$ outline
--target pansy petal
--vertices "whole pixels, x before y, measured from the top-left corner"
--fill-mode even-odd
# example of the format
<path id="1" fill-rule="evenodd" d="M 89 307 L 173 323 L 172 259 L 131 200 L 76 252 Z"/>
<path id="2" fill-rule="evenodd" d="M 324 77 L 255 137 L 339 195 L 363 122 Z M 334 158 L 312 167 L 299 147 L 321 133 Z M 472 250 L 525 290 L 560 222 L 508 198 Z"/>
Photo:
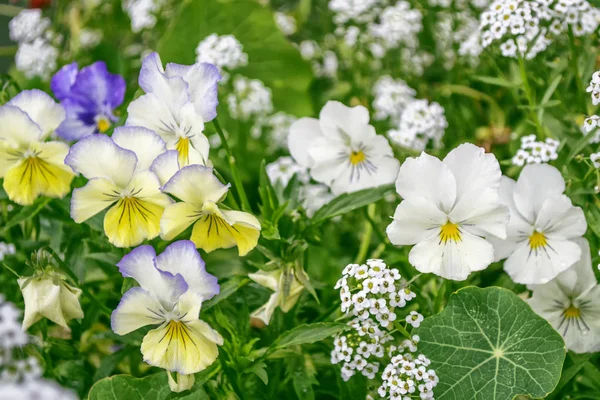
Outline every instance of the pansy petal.
<path id="1" fill-rule="evenodd" d="M 369 111 L 363 106 L 349 107 L 337 101 L 328 101 L 321 110 L 319 120 L 322 131 L 324 135 L 333 139 L 338 139 L 344 141 L 359 138 L 365 140 L 369 140 L 369 136 L 375 136 L 374 129 L 368 129 L 369 117 Z M 370 135 L 365 135 L 366 128 L 370 131 Z"/>
<path id="2" fill-rule="evenodd" d="M 30 117 L 26 112 L 17 107 L 7 105 L 0 107 L 0 125 L 2 128 L 0 131 L 0 145 L 5 146 L 11 150 L 15 150 L 19 149 L 26 150 L 31 142 L 38 141 L 42 133 L 41 129 Z"/>
<path id="3" fill-rule="evenodd" d="M 264 271 L 260 270 L 255 273 L 249 273 L 248 277 L 260 285 L 270 289 L 277 292 L 279 284 L 279 280 L 282 274 L 282 270 L 268 271 Z"/>
<path id="4" fill-rule="evenodd" d="M 120 189 L 110 180 L 103 178 L 94 178 L 89 180 L 85 186 L 73 190 L 70 212 L 71 216 L 76 223 L 81 223 L 102 211 L 120 199 Z"/>
<path id="5" fill-rule="evenodd" d="M 535 221 L 544 201 L 549 198 L 561 195 L 565 190 L 565 182 L 559 170 L 554 167 L 547 164 L 528 164 L 522 171 L 514 189 L 514 199 L 516 207 L 526 220 L 531 221 Z"/>
<path id="6" fill-rule="evenodd" d="M 178 172 L 180 168 L 178 160 L 178 155 L 179 153 L 175 150 L 168 150 L 157 157 L 153 162 L 150 168 L 151 171 L 155 173 L 159 180 L 162 187 Z"/>
<path id="7" fill-rule="evenodd" d="M 148 129 L 141 127 L 126 126 L 128 127 L 120 127 L 116 128 L 112 136 L 113 142 L 122 148 L 133 151 L 136 155 L 138 160 L 137 167 L 138 171 L 148 170 L 151 166 L 154 160 L 161 154 L 166 151 L 165 143 L 159 135 Z"/>
<path id="8" fill-rule="evenodd" d="M 123 198 L 108 210 L 104 219 L 104 229 L 110 243 L 117 247 L 123 248 L 136 246 L 142 243 L 146 239 L 150 240 L 158 236 L 160 232 L 160 219 L 164 211 L 164 207 L 150 202 L 133 198 Z"/>
<path id="9" fill-rule="evenodd" d="M 125 335 L 147 325 L 155 325 L 162 324 L 167 317 L 161 313 L 162 311 L 160 303 L 149 293 L 141 287 L 135 287 L 128 290 L 123 296 L 118 306 L 113 312 L 111 316 L 111 327 L 114 332 L 119 335 Z"/>
<path id="10" fill-rule="evenodd" d="M 165 101 L 155 94 L 151 93 L 141 96 L 130 103 L 128 107 L 128 117 L 126 121 L 126 126 L 137 126 L 144 127 L 153 131 L 159 135 L 166 143 L 177 138 L 175 133 L 178 128 L 178 122 L 175 116 Z"/>
<path id="11" fill-rule="evenodd" d="M 173 200 L 166 194 L 160 191 L 160 183 L 156 175 L 151 170 L 147 170 L 135 173 L 131 180 L 127 189 L 131 194 L 131 196 L 142 201 L 151 203 L 162 207 L 166 207 L 173 203 Z"/>
<path id="12" fill-rule="evenodd" d="M 300 118 L 291 125 L 288 137 L 288 146 L 291 156 L 301 165 L 307 167 L 311 167 L 313 162 L 309 155 L 309 150 L 317 139 L 323 136 L 318 119 L 310 118 Z"/>
<path id="13" fill-rule="evenodd" d="M 40 90 L 35 89 L 33 90 L 26 90 L 21 92 L 7 103 L 10 106 L 18 107 L 29 115 L 30 118 L 41 128 L 42 132 L 40 140 L 49 136 L 66 118 L 66 113 L 63 107 L 57 103 L 46 93 Z"/>
<path id="14" fill-rule="evenodd" d="M 418 243 L 431 237 L 437 235 L 440 226 L 444 225 L 447 221 L 447 216 L 430 202 L 424 198 L 413 197 L 403 201 L 397 207 L 393 218 L 393 222 L 388 226 L 386 231 L 391 243 L 395 245 L 410 245 Z"/>
<path id="15" fill-rule="evenodd" d="M 320 137 L 313 142 L 308 152 L 309 156 L 312 161 L 310 171 L 311 177 L 318 182 L 323 183 L 328 186 L 332 185 L 333 181 L 340 180 L 336 188 L 343 193 L 342 179 L 350 184 L 350 175 L 348 174 L 352 169 L 349 158 L 339 157 L 348 151 L 346 145 L 339 141 L 335 141 L 324 137 Z"/>
<path id="16" fill-rule="evenodd" d="M 230 185 L 223 185 L 213 173 L 213 169 L 198 165 L 192 165 L 183 168 L 172 177 L 163 187 L 163 191 L 170 194 L 187 203 L 201 207 L 207 201 L 217 202 L 221 201 L 228 192 Z"/>
<path id="17" fill-rule="evenodd" d="M 576 298 L 598 284 L 598 281 L 593 271 L 590 247 L 588 241 L 584 238 L 579 238 L 574 240 L 580 247 L 582 251 L 580 260 L 571 267 L 561 273 L 553 280 L 560 288 L 560 290 L 569 296 L 569 298 Z"/>
<path id="18" fill-rule="evenodd" d="M 166 76 L 160 57 L 155 51 L 147 56 L 143 61 L 138 80 L 140 87 L 147 93 L 152 93 L 165 99 L 165 102 L 173 111 L 178 109 L 190 99 L 188 89 L 188 85 L 183 78 L 175 76 L 171 77 Z"/>
<path id="19" fill-rule="evenodd" d="M 180 131 L 186 132 L 185 138 L 179 138 L 175 149 L 179 151 L 180 155 L 180 165 L 185 166 L 195 164 L 206 165 L 208 158 L 210 146 L 208 140 L 204 134 L 204 119 L 195 111 L 193 103 L 188 103 L 180 109 L 181 121 Z M 187 144 L 188 148 L 183 147 L 182 144 Z"/>
<path id="20" fill-rule="evenodd" d="M 200 218 L 201 212 L 197 207 L 187 203 L 175 203 L 165 208 L 163 215 L 160 222 L 161 233 L 160 234 L 162 239 L 168 241 L 173 239 L 186 230 L 190 226 Z"/>
<path id="21" fill-rule="evenodd" d="M 137 163 L 137 158 L 134 152 L 122 148 L 116 145 L 108 136 L 101 134 L 97 134 L 86 137 L 72 146 L 65 160 L 66 164 L 89 179 L 103 177 L 111 180 L 121 188 L 125 188 L 131 179 Z"/>
<path id="22" fill-rule="evenodd" d="M 477 196 L 470 196 L 461 200 L 449 214 L 450 220 L 458 224 L 473 234 L 479 236 L 485 236 L 490 234 L 502 239 L 506 238 L 506 227 L 510 218 L 510 212 L 507 206 L 501 204 L 497 194 L 490 190 L 484 190 Z"/>
<path id="23" fill-rule="evenodd" d="M 423 152 L 418 158 L 409 158 L 401 165 L 396 184 L 396 190 L 405 200 L 416 196 L 426 198 L 442 211 L 448 214 L 453 206 L 457 195 L 456 188 L 456 180 L 449 167 L 436 158 Z"/>
<path id="24" fill-rule="evenodd" d="M 467 279 L 471 272 L 486 269 L 493 261 L 494 248 L 488 241 L 479 237 L 463 231 L 461 234 L 461 240 L 457 242 L 450 240 L 445 243 L 441 243 L 437 235 L 419 243 L 409 252 L 409 262 L 419 271 L 423 273 L 433 273 L 444 278 L 448 279 L 461 281 Z"/>
<path id="25" fill-rule="evenodd" d="M 585 216 L 582 209 L 578 207 L 574 207 L 570 199 L 565 195 L 560 195 L 546 199 L 543 203 L 536 220 L 535 224 L 536 230 L 543 232 L 546 236 L 561 239 L 569 239 L 582 236 L 585 232 L 587 228 Z"/>
<path id="26" fill-rule="evenodd" d="M 156 254 L 152 246 L 144 245 L 136 248 L 123 257 L 117 265 L 121 274 L 125 277 L 129 277 L 135 279 L 141 287 L 148 292 L 160 298 L 163 303 L 167 303 L 168 307 L 172 307 L 180 296 L 187 291 L 188 286 L 184 278 L 180 275 L 174 275 L 168 272 L 159 270 L 156 267 L 154 261 Z"/>
<path id="27" fill-rule="evenodd" d="M 166 74 L 170 77 L 177 76 L 181 77 L 187 82 L 191 98 L 197 113 L 202 117 L 205 122 L 211 121 L 216 117 L 218 101 L 217 93 L 218 89 L 218 83 L 221 79 L 218 67 L 212 64 L 204 63 L 197 63 L 189 66 L 171 63 L 168 63 L 166 67 Z"/>
<path id="28" fill-rule="evenodd" d="M 500 201 L 509 208 L 510 214 L 509 222 L 507 226 L 507 236 L 509 237 L 530 236 L 533 232 L 533 225 L 536 220 L 527 221 L 520 213 L 514 201 L 514 189 L 516 185 L 515 181 L 509 178 L 503 176 L 501 182 L 499 190 Z"/>
<path id="29" fill-rule="evenodd" d="M 223 215 L 213 214 L 207 214 L 194 224 L 191 239 L 197 247 L 202 249 L 207 252 L 222 248 L 230 248 L 238 245 L 239 256 L 244 256 L 256 246 L 260 235 L 260 226 L 255 218 L 247 213 L 235 211 L 222 211 Z"/>
<path id="30" fill-rule="evenodd" d="M 97 132 L 96 120 L 91 120 L 87 121 L 79 117 L 83 113 L 87 113 L 87 110 L 77 103 L 70 99 L 66 99 L 61 103 L 65 108 L 67 114 L 66 118 L 56 130 L 56 134 L 65 140 L 72 141 L 78 140 L 91 135 Z"/>
<path id="31" fill-rule="evenodd" d="M 94 106 L 107 104 L 114 108 L 122 103 L 125 90 L 125 81 L 121 76 L 110 74 L 104 61 L 98 61 L 81 69 L 73 86 L 72 86 L 70 98 L 74 99 L 81 104 L 86 104 L 88 108 L 94 108 Z"/>
<path id="32" fill-rule="evenodd" d="M 170 245 L 156 258 L 155 263 L 157 268 L 163 271 L 167 271 L 173 274 L 179 274 L 183 276 L 187 284 L 189 289 L 194 291 L 201 296 L 203 301 L 210 299 L 219 293 L 219 285 L 216 277 L 206 272 L 205 264 L 195 246 L 193 242 L 186 240 L 181 240 Z"/>
<path id="33" fill-rule="evenodd" d="M 504 269 L 516 283 L 527 284 L 545 284 L 570 267 L 580 259 L 581 255 L 581 247 L 575 242 L 571 241 L 548 238 L 546 246 L 541 246 L 536 249 L 531 249 L 528 241 L 524 240 L 517 246 L 514 252 L 504 263 Z"/>
<path id="34" fill-rule="evenodd" d="M 65 100 L 69 95 L 71 91 L 72 87 L 76 80 L 79 71 L 78 68 L 77 62 L 73 62 L 64 66 L 52 77 L 50 85 L 55 97 L 61 101 Z"/>

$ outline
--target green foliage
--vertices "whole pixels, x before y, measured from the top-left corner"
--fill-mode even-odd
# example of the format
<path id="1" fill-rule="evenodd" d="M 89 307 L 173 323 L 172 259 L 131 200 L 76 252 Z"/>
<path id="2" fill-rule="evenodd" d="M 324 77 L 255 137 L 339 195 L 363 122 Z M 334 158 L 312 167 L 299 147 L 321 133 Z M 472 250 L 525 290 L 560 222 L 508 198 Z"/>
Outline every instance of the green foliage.
<path id="1" fill-rule="evenodd" d="M 543 319 L 533 312 L 529 306 L 513 293 L 505 289 L 494 287 L 482 289 L 474 287 L 466 287 L 451 296 L 446 308 L 439 314 L 425 320 L 417 332 L 421 339 L 420 350 L 431 359 L 433 367 L 441 378 L 436 390 L 436 399 L 464 399 L 465 393 L 472 393 L 476 399 L 511 399 L 518 395 L 526 395 L 536 398 L 545 397 L 555 388 L 561 375 L 561 369 L 565 356 L 564 342 L 559 334 Z"/>
<path id="2" fill-rule="evenodd" d="M 140 379 L 127 375 L 118 375 L 103 379 L 96 383 L 90 391 L 89 400 L 165 400 L 169 399 L 192 400 L 208 400 L 209 398 L 205 391 L 201 389 L 195 390 L 191 393 L 173 396 L 169 387 L 166 372 L 160 372 Z"/>
<path id="3" fill-rule="evenodd" d="M 393 185 L 387 185 L 372 189 L 366 189 L 356 192 L 347 194 L 343 194 L 337 197 L 321 208 L 315 213 L 311 220 L 313 224 L 317 224 L 332 218 L 349 212 L 378 201 L 385 197 L 388 194 L 393 193 Z"/>
<path id="4" fill-rule="evenodd" d="M 314 343 L 325 339 L 343 331 L 349 328 L 346 324 L 336 323 L 314 323 L 316 324 L 304 325 L 300 325 L 289 331 L 285 332 L 271 345 L 270 349 L 275 350 L 303 344 Z"/>

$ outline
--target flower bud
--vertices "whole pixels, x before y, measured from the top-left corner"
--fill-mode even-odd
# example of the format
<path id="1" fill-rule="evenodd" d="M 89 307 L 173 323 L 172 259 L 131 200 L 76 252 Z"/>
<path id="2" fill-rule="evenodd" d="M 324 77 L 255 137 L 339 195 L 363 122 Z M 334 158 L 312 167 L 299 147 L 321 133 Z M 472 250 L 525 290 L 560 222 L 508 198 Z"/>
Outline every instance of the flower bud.
<path id="1" fill-rule="evenodd" d="M 187 375 L 176 373 L 177 382 L 172 376 L 171 372 L 167 371 L 169 386 L 172 392 L 177 392 L 177 393 L 185 391 L 191 389 L 195 382 L 195 374 L 190 374 Z"/>
<path id="2" fill-rule="evenodd" d="M 43 318 L 46 318 L 63 327 L 69 329 L 67 322 L 72 319 L 82 319 L 84 315 L 79 302 L 79 297 L 81 294 L 81 290 L 68 284 L 58 276 L 45 274 L 40 276 L 19 278 L 18 282 L 25 301 L 25 310 L 23 322 L 23 330 L 27 330 L 31 326 Z"/>

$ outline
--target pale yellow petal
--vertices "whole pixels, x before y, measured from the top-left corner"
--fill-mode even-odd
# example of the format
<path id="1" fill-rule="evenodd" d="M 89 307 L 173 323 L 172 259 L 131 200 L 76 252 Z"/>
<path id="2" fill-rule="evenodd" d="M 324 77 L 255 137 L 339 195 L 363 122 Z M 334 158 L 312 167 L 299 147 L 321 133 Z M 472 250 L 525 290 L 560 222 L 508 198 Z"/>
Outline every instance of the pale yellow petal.
<path id="1" fill-rule="evenodd" d="M 93 178 L 84 186 L 80 188 L 74 189 L 71 202 L 71 216 L 76 223 L 81 223 L 95 215 L 119 200 L 121 195 L 121 189 L 108 179 L 104 178 Z"/>
<path id="2" fill-rule="evenodd" d="M 146 239 L 152 239 L 159 235 L 160 229 L 160 220 L 164 210 L 163 206 L 133 197 L 126 197 L 119 200 L 107 213 L 104 220 L 104 229 L 110 243 L 117 247 L 130 247 L 139 245 Z"/>
<path id="3" fill-rule="evenodd" d="M 173 239 L 184 231 L 196 221 L 197 221 L 200 215 L 197 208 L 187 203 L 176 203 L 166 207 L 166 208 L 160 222 L 161 234 L 161 238 L 164 240 L 171 240 Z"/>
<path id="4" fill-rule="evenodd" d="M 230 248 L 238 245 L 239 256 L 244 256 L 249 252 L 257 245 L 260 234 L 260 230 L 245 222 L 238 223 L 234 220 L 226 220 L 220 212 L 214 214 L 205 214 L 194 226 L 192 233 L 191 240 L 195 243 L 197 247 L 209 252 L 221 248 Z"/>

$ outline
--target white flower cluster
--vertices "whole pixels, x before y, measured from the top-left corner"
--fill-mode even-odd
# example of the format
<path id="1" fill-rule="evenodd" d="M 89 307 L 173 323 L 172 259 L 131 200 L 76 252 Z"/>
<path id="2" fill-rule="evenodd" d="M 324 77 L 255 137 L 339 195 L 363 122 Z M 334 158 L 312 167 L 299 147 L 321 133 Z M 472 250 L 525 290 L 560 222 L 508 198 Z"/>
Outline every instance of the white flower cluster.
<path id="1" fill-rule="evenodd" d="M 0 262 L 1 260 L 2 262 L 7 255 L 12 255 L 16 254 L 16 249 L 14 245 L 15 244 L 8 244 L 4 242 L 0 242 Z"/>
<path id="2" fill-rule="evenodd" d="M 388 137 L 394 142 L 405 147 L 420 151 L 424 150 L 429 142 L 433 142 L 434 147 L 439 147 L 448 124 L 443 107 L 435 102 L 430 103 L 424 99 L 419 99 L 408 104 L 402 114 L 398 128 L 388 131 Z"/>
<path id="3" fill-rule="evenodd" d="M 600 71 L 596 71 L 592 76 L 592 78 L 589 85 L 586 90 L 589 94 L 590 92 L 592 100 L 594 106 L 600 104 Z"/>
<path id="4" fill-rule="evenodd" d="M 417 295 L 407 287 L 402 287 L 400 274 L 396 268 L 389 269 L 382 260 L 370 259 L 364 265 L 350 264 L 343 271 L 343 276 L 336 284 L 335 288 L 340 290 L 341 310 L 347 314 L 351 313 L 362 321 L 375 318 L 381 327 L 387 328 L 397 318 L 395 309 L 403 307 Z"/>
<path id="5" fill-rule="evenodd" d="M 411 353 L 400 353 L 393 356 L 390 364 L 387 365 L 383 372 L 382 377 L 384 381 L 377 391 L 382 398 L 387 398 L 391 400 L 410 399 L 418 394 L 420 399 L 433 399 L 433 388 L 438 385 L 439 379 L 434 370 L 427 368 L 430 364 L 430 360 L 422 354 L 415 358 Z"/>
<path id="6" fill-rule="evenodd" d="M 335 198 L 329 187 L 323 184 L 307 184 L 302 186 L 300 190 L 299 196 L 302 206 L 306 210 L 306 215 L 311 219 L 315 212 Z"/>
<path id="7" fill-rule="evenodd" d="M 600 168 L 600 152 L 596 153 L 594 153 L 590 155 L 590 159 L 593 164 L 595 168 Z"/>
<path id="8" fill-rule="evenodd" d="M 239 67 L 248 65 L 248 55 L 244 53 L 242 44 L 232 35 L 218 35 L 213 33 L 202 40 L 196 48 L 196 61 L 201 63 L 203 62 L 213 64 L 222 69 L 232 70 Z"/>
<path id="9" fill-rule="evenodd" d="M 66 390 L 55 383 L 44 379 L 39 379 L 34 381 L 18 384 L 14 383 L 0 384 L 0 399 L 36 400 L 76 400 L 77 396 L 71 390 Z"/>
<path id="10" fill-rule="evenodd" d="M 380 0 L 329 0 L 329 9 L 335 13 L 334 20 L 335 24 L 343 24 L 352 21 L 362 23 L 372 21 L 379 10 L 379 5 L 383 2 Z"/>
<path id="11" fill-rule="evenodd" d="M 164 3 L 164 0 L 124 0 L 122 7 L 129 17 L 131 22 L 131 28 L 134 33 L 140 32 L 145 29 L 153 28 L 157 22 L 157 16 Z"/>
<path id="12" fill-rule="evenodd" d="M 383 345 L 393 339 L 391 335 L 383 331 L 375 324 L 370 320 L 363 321 L 355 319 L 348 324 L 353 328 L 349 333 L 338 335 L 334 338 L 334 348 L 331 353 L 331 364 L 344 363 L 341 370 L 342 380 L 347 381 L 359 371 L 369 379 L 374 379 L 375 375 L 379 372 L 380 364 L 378 360 L 385 356 L 385 349 Z"/>
<path id="13" fill-rule="evenodd" d="M 282 12 L 275 12 L 274 16 L 276 24 L 281 31 L 285 35 L 291 35 L 296 32 L 297 28 L 296 20 L 290 15 L 286 14 Z"/>
<path id="14" fill-rule="evenodd" d="M 12 360 L 12 351 L 17 348 L 24 346 L 28 343 L 28 337 L 23 331 L 21 325 L 21 311 L 11 303 L 4 300 L 4 298 L 0 297 L 0 351 L 2 352 L 0 355 L 0 365 L 8 365 Z"/>
<path id="15" fill-rule="evenodd" d="M 500 48 L 502 56 L 516 58 L 520 55 L 528 59 L 532 59 L 538 54 L 546 49 L 550 43 L 548 27 L 552 21 L 554 13 L 547 5 L 548 1 L 528 0 L 495 0 L 486 11 L 481 14 L 480 27 L 482 45 L 484 49 L 496 42 L 500 42 Z"/>
<path id="16" fill-rule="evenodd" d="M 80 44 L 82 48 L 87 49 L 92 48 L 96 46 L 102 41 L 103 35 L 102 30 L 98 29 L 83 28 L 80 32 L 79 39 Z"/>
<path id="17" fill-rule="evenodd" d="M 307 183 L 309 180 L 308 170 L 304 167 L 295 162 L 293 158 L 289 156 L 283 156 L 266 166 L 266 172 L 270 180 L 273 185 L 279 184 L 285 188 L 293 177 L 296 175 L 301 183 Z"/>
<path id="18" fill-rule="evenodd" d="M 557 153 L 560 142 L 551 138 L 547 138 L 544 142 L 536 140 L 536 134 L 521 137 L 521 147 L 512 159 L 512 164 L 518 166 L 522 166 L 526 164 L 536 164 L 545 163 L 558 159 L 558 153 Z"/>
<path id="19" fill-rule="evenodd" d="M 570 27 L 574 35 L 579 37 L 594 33 L 598 28 L 600 21 L 600 10 L 594 7 L 586 0 L 558 0 L 553 3 L 551 7 L 556 14 L 556 17 L 551 26 L 552 33 L 556 35 L 560 34 L 563 30 L 567 30 Z"/>
<path id="20" fill-rule="evenodd" d="M 16 68 L 23 73 L 28 78 L 32 78 L 37 76 L 47 79 L 57 67 L 58 50 L 53 46 L 52 41 L 56 38 L 54 34 L 50 29 L 51 21 L 47 18 L 42 16 L 42 9 L 24 9 L 9 22 L 9 34 L 12 41 L 18 42 L 18 48 L 15 58 Z"/>
<path id="21" fill-rule="evenodd" d="M 381 40 L 388 49 L 397 47 L 403 45 L 411 49 L 416 48 L 419 43 L 417 35 L 423 30 L 422 19 L 422 15 L 420 11 L 412 8 L 409 2 L 405 1 L 398 1 L 395 5 L 384 8 L 379 17 L 379 22 L 369 25 L 369 31 L 372 36 Z"/>
<path id="22" fill-rule="evenodd" d="M 251 134 L 254 139 L 258 139 L 264 135 L 262 134 L 267 134 L 269 139 L 268 142 L 271 150 L 287 149 L 287 139 L 291 125 L 298 119 L 294 116 L 281 111 L 276 113 L 265 117 L 258 120 L 251 130 Z"/>
<path id="23" fill-rule="evenodd" d="M 373 105 L 375 112 L 374 120 L 379 120 L 390 119 L 395 124 L 399 123 L 406 106 L 415 99 L 416 91 L 406 84 L 406 82 L 400 79 L 395 79 L 387 75 L 379 78 L 374 86 L 373 91 L 374 98 Z"/>
<path id="24" fill-rule="evenodd" d="M 248 121 L 252 118 L 260 118 L 264 117 L 273 111 L 272 94 L 270 89 L 264 85 L 262 81 L 248 78 L 241 76 L 237 76 L 233 83 L 233 92 L 227 97 L 227 101 L 232 118 Z"/>

